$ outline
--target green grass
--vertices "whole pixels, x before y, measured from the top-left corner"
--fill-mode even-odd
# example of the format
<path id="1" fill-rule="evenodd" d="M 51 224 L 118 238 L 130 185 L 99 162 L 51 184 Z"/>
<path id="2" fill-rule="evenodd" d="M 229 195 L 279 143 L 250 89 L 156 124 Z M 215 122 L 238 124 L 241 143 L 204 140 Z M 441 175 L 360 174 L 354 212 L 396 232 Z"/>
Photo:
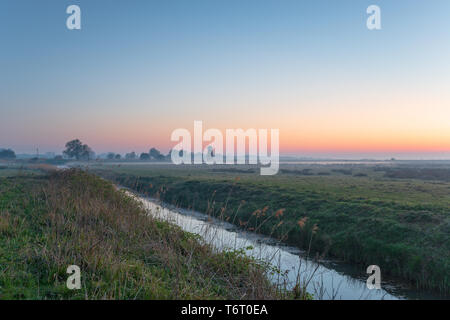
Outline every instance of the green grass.
<path id="1" fill-rule="evenodd" d="M 150 217 L 141 204 L 115 188 L 112 184 L 93 175 L 80 171 L 72 170 L 58 173 L 9 177 L 0 177 L 0 299 L 243 299 L 259 299 L 287 297 L 268 282 L 267 267 L 241 253 L 233 251 L 218 253 L 194 235 L 183 231 L 174 225 Z M 81 268 L 82 290 L 70 290 L 66 288 L 67 267 L 74 264 Z"/>
<path id="2" fill-rule="evenodd" d="M 97 172 L 121 184 L 150 195 L 161 197 L 164 201 L 216 215 L 221 215 L 228 220 L 251 230 L 281 238 L 286 242 L 304 248 L 308 248 L 313 229 L 318 227 L 311 245 L 313 250 L 347 261 L 364 265 L 377 264 L 387 274 L 406 280 L 420 288 L 434 289 L 448 294 L 450 290 L 450 183 L 407 179 L 398 180 L 385 178 L 380 172 L 371 168 L 358 169 L 354 172 L 364 173 L 355 177 L 335 171 L 328 175 L 307 175 L 283 173 L 276 176 L 264 177 L 255 173 L 229 172 L 207 168 L 155 166 L 121 165 L 94 168 Z M 285 209 L 282 217 L 275 217 L 275 211 Z M 298 223 L 301 218 L 306 218 L 306 224 L 301 228 Z M 264 212 L 258 211 L 268 207 Z"/>

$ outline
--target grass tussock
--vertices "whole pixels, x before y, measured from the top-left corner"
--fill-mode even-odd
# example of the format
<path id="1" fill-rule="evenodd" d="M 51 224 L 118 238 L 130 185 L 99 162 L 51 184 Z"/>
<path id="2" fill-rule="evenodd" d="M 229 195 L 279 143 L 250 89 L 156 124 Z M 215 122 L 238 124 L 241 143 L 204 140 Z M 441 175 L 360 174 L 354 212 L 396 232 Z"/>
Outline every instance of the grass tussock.
<path id="1" fill-rule="evenodd" d="M 112 184 L 85 172 L 71 170 L 39 177 L 0 178 L 0 299 L 271 299 L 280 297 L 280 293 L 268 281 L 266 267 L 239 252 L 218 253 L 195 236 L 173 225 L 151 218 L 141 204 L 115 188 Z M 68 265 L 78 265 L 81 269 L 82 290 L 69 290 L 66 286 Z"/>

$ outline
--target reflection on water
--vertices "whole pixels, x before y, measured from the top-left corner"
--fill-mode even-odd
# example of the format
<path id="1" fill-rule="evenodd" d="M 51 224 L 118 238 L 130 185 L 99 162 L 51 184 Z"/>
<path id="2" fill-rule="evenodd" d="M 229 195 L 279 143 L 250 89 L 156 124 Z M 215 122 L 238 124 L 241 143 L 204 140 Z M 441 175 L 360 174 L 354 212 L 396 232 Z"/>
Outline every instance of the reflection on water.
<path id="1" fill-rule="evenodd" d="M 391 294 L 384 290 L 368 290 L 364 280 L 357 279 L 326 267 L 322 264 L 317 264 L 304 258 L 300 250 L 278 244 L 275 240 L 249 232 L 238 230 L 235 226 L 200 213 L 186 210 L 164 207 L 148 199 L 140 197 L 139 199 L 146 205 L 152 215 L 163 220 L 169 221 L 179 226 L 186 231 L 200 235 L 206 242 L 211 244 L 219 250 L 228 249 L 246 249 L 246 254 L 271 263 L 287 274 L 285 279 L 277 274 L 271 277 L 275 283 L 286 282 L 287 287 L 292 287 L 295 283 L 298 275 L 303 283 L 308 283 L 307 288 L 308 292 L 313 293 L 316 298 L 323 299 L 400 299 L 404 297 Z"/>

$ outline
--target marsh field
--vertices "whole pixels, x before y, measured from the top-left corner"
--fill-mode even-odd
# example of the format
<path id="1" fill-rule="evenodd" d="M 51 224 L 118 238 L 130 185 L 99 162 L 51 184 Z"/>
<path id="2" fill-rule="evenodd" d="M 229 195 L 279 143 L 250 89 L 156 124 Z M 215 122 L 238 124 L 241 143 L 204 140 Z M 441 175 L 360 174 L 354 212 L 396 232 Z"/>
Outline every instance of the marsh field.
<path id="1" fill-rule="evenodd" d="M 89 170 L 119 184 L 179 207 L 196 210 L 230 222 L 246 230 L 271 236 L 287 244 L 307 250 L 310 255 L 333 258 L 360 266 L 362 273 L 368 265 L 379 265 L 385 277 L 399 280 L 415 288 L 435 291 L 447 296 L 450 292 L 450 162 L 400 161 L 370 162 L 299 162 L 282 164 L 278 176 L 260 176 L 258 168 L 249 166 L 175 166 L 166 164 L 120 163 L 109 163 L 89 165 Z"/>
<path id="2" fill-rule="evenodd" d="M 450 162 L 393 161 L 379 162 L 300 162 L 282 163 L 277 176 L 260 176 L 258 167 L 251 166 L 176 166 L 168 163 L 134 162 L 105 162 L 69 162 L 66 167 L 78 167 L 84 170 L 56 171 L 56 167 L 47 164 L 30 166 L 11 163 L 0 166 L 0 267 L 0 298 L 58 299 L 63 298 L 93 299 L 100 298 L 122 299 L 171 298 L 179 299 L 312 298 L 301 285 L 288 292 L 270 284 L 267 278 L 268 267 L 238 251 L 217 252 L 194 236 L 169 223 L 146 216 L 139 205 L 113 186 L 121 186 L 172 206 L 200 212 L 235 225 L 238 229 L 267 236 L 287 245 L 298 248 L 312 260 L 336 261 L 352 265 L 359 273 L 359 278 L 367 277 L 365 271 L 368 265 L 380 265 L 383 278 L 414 290 L 433 293 L 433 297 L 449 298 L 450 292 Z M 76 260 L 87 272 L 86 287 L 75 295 L 65 288 L 66 266 Z"/>

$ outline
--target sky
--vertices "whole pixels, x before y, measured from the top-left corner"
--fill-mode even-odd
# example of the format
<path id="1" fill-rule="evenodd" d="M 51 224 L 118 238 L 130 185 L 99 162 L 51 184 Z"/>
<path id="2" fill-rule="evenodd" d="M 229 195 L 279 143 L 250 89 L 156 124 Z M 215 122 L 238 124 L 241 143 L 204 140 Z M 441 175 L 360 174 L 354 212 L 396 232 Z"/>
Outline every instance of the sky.
<path id="1" fill-rule="evenodd" d="M 177 143 L 170 141 L 170 134 L 177 128 L 193 129 L 194 120 L 202 120 L 205 128 L 232 129 L 280 129 L 280 154 L 291 155 L 357 158 L 361 157 L 450 158 L 450 1 L 392 0 L 294 0 L 126 0 L 78 0 L 0 0 L 0 147 L 12 148 L 18 153 L 32 153 L 37 149 L 60 153 L 68 140 L 79 138 L 98 152 L 143 152 L 154 146 L 165 153 Z M 81 7 L 81 30 L 68 30 L 66 8 L 73 3 Z M 381 30 L 368 30 L 366 8 L 374 4 L 381 8 Z"/>

